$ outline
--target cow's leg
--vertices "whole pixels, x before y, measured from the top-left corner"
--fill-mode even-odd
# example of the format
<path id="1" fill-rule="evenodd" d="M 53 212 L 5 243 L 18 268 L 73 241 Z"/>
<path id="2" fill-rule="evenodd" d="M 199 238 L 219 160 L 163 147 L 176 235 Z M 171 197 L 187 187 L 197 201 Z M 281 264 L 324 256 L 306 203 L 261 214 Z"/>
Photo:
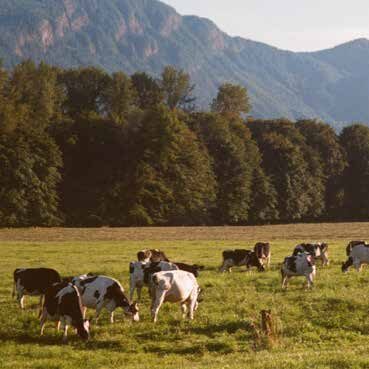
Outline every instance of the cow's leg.
<path id="1" fill-rule="evenodd" d="M 87 308 L 88 307 L 84 306 L 83 305 L 82 310 L 83 319 L 86 319 L 86 316 Z"/>
<path id="2" fill-rule="evenodd" d="M 231 269 L 234 264 L 233 263 L 231 260 L 227 259 L 228 260 L 224 260 L 222 266 L 220 268 L 220 272 L 224 273 L 226 271 L 230 273 L 231 273 Z"/>
<path id="3" fill-rule="evenodd" d="M 42 295 L 40 296 L 39 307 L 39 317 L 41 316 L 43 308 L 44 295 Z"/>
<path id="4" fill-rule="evenodd" d="M 104 302 L 103 300 L 99 302 L 98 303 L 96 307 L 95 321 L 97 325 L 99 317 L 104 306 Z"/>
<path id="5" fill-rule="evenodd" d="M 21 295 L 18 295 L 18 301 L 21 309 L 24 309 L 24 298 L 25 298 L 23 294 L 19 294 Z"/>
<path id="6" fill-rule="evenodd" d="M 281 272 L 282 276 L 282 289 L 287 289 L 288 285 L 288 282 L 291 277 L 289 276 L 282 270 Z"/>
<path id="7" fill-rule="evenodd" d="M 41 330 L 40 335 L 43 336 L 44 332 L 45 324 L 47 320 L 47 313 L 46 309 L 43 309 L 40 320 L 40 324 Z"/>
<path id="8" fill-rule="evenodd" d="M 362 265 L 359 259 L 354 259 L 353 264 L 355 268 L 359 273 L 361 270 Z"/>
<path id="9" fill-rule="evenodd" d="M 63 341 L 64 343 L 67 342 L 67 335 L 69 326 L 72 325 L 72 319 L 68 318 L 70 317 L 66 317 L 62 320 L 64 321 L 64 326 Z"/>
<path id="10" fill-rule="evenodd" d="M 61 322 L 59 319 L 56 324 L 56 329 L 59 333 L 60 330 Z"/>
<path id="11" fill-rule="evenodd" d="M 309 273 L 311 274 L 306 275 L 307 283 L 307 287 L 308 289 L 312 287 L 313 285 L 313 273 Z"/>
<path id="12" fill-rule="evenodd" d="M 134 282 L 134 281 L 131 281 L 130 286 L 130 301 L 132 304 L 135 288 L 136 290 L 136 286 Z"/>
<path id="13" fill-rule="evenodd" d="M 194 318 L 194 311 L 196 311 L 198 306 L 198 301 L 197 303 L 198 295 L 199 293 L 197 288 L 195 289 L 194 289 L 191 295 L 190 299 L 188 303 L 189 305 L 189 309 L 188 316 L 190 320 L 193 320 Z"/>
<path id="14" fill-rule="evenodd" d="M 270 268 L 271 258 L 271 254 L 269 254 L 267 258 L 266 264 L 268 268 Z"/>
<path id="15" fill-rule="evenodd" d="M 158 322 L 157 321 L 157 319 L 158 313 L 162 304 L 163 304 L 166 292 L 165 290 L 158 290 L 160 291 L 156 291 L 155 296 L 156 294 L 155 299 L 152 310 L 152 318 L 154 323 Z"/>
<path id="16" fill-rule="evenodd" d="M 183 320 L 185 318 L 187 314 L 187 309 L 188 311 L 187 307 L 187 303 L 185 302 L 181 304 L 182 316 Z"/>

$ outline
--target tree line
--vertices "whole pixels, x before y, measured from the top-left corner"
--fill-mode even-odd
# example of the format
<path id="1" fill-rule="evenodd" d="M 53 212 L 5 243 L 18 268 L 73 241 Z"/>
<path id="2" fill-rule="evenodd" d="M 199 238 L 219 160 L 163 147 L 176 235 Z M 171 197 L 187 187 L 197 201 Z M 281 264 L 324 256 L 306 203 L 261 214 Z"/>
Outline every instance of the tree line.
<path id="1" fill-rule="evenodd" d="M 193 83 L 184 71 L 167 66 L 158 79 L 143 72 L 131 76 L 118 72 L 111 75 L 98 68 L 65 69 L 26 61 L 7 71 L 0 67 L 0 227 L 43 226 L 137 226 L 160 225 L 237 225 L 308 221 L 368 220 L 369 216 L 369 127 L 357 123 L 344 129 L 339 135 L 327 124 L 313 120 L 260 120 L 244 117 L 251 110 L 246 88 L 227 83 L 221 86 L 208 111 L 200 111 L 196 107 Z"/>

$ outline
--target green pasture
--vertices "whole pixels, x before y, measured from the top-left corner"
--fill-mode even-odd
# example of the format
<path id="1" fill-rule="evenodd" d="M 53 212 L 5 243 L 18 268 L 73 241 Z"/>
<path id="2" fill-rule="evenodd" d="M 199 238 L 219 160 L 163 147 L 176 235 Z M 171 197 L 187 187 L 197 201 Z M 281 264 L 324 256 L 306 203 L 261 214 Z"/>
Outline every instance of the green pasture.
<path id="1" fill-rule="evenodd" d="M 0 368 L 5 369 L 50 369 L 155 368 L 165 369 L 196 368 L 253 368 L 257 369 L 292 368 L 369 368 L 369 271 L 364 269 L 360 274 L 352 270 L 345 276 L 340 269 L 341 262 L 346 258 L 345 249 L 346 242 L 341 239 L 326 239 L 330 246 L 331 265 L 323 269 L 319 266 L 314 290 L 306 291 L 303 287 L 305 280 L 300 278 L 292 279 L 288 291 L 281 291 L 279 264 L 292 250 L 295 244 L 303 240 L 277 240 L 272 243 L 272 268 L 265 273 L 247 272 L 236 268 L 233 273 L 222 275 L 218 273 L 222 250 L 229 248 L 248 248 L 259 239 L 248 242 L 240 241 L 178 241 L 40 242 L 0 242 Z M 106 312 L 102 317 L 98 326 L 92 325 L 92 339 L 86 343 L 80 341 L 70 329 L 68 344 L 62 344 L 61 333 L 57 333 L 53 323 L 48 323 L 43 337 L 39 337 L 39 325 L 37 317 L 37 298 L 26 298 L 26 310 L 22 312 L 11 297 L 13 270 L 18 267 L 48 266 L 56 269 L 64 276 L 77 275 L 89 272 L 104 274 L 119 279 L 128 294 L 129 284 L 129 262 L 135 259 L 136 251 L 143 248 L 161 248 L 172 260 L 201 264 L 207 267 L 198 279 L 203 291 L 203 298 L 193 322 L 182 321 L 179 305 L 164 305 L 159 314 L 159 321 L 155 326 L 150 320 L 148 292 L 143 293 L 144 298 L 140 306 L 141 322 L 133 323 L 124 318 L 122 311 L 117 312 L 115 325 L 110 324 Z M 259 325 L 259 314 L 262 309 L 271 309 L 278 328 L 278 333 L 272 344 L 256 340 L 254 327 Z"/>

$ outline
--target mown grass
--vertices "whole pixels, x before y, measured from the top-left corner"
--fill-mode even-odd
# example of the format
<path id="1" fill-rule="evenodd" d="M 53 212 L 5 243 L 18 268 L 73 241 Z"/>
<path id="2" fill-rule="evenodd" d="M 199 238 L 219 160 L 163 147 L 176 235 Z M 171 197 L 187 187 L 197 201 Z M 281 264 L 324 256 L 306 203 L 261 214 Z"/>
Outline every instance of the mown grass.
<path id="1" fill-rule="evenodd" d="M 150 229 L 151 239 L 147 239 L 148 230 L 134 230 L 135 235 L 130 242 L 124 230 L 111 230 L 123 241 L 97 240 L 100 230 L 83 230 L 83 237 L 68 230 L 0 230 L 0 368 L 97 368 L 256 368 L 369 368 L 369 354 L 367 348 L 369 337 L 369 272 L 342 274 L 339 266 L 345 258 L 345 246 L 350 238 L 367 238 L 369 224 L 336 225 L 336 237 L 332 237 L 334 225 L 315 226 L 316 232 L 306 237 L 312 226 L 282 226 L 264 228 L 226 228 L 222 234 L 219 229 L 188 230 L 188 240 L 184 228 L 178 229 L 179 240 L 175 240 L 175 230 L 171 229 L 167 242 L 165 229 Z M 56 333 L 53 323 L 47 326 L 44 337 L 40 337 L 36 307 L 38 298 L 26 299 L 26 311 L 21 312 L 11 298 L 12 272 L 17 267 L 47 266 L 55 268 L 65 275 L 75 275 L 90 272 L 105 274 L 119 279 L 128 291 L 128 263 L 135 258 L 136 250 L 148 247 L 162 248 L 174 261 L 193 262 L 207 266 L 198 281 L 205 292 L 194 322 L 182 321 L 179 306 L 165 305 L 159 313 L 159 322 L 155 325 L 150 321 L 149 302 L 146 291 L 141 306 L 141 322 L 136 324 L 126 320 L 121 312 L 117 313 L 117 323 L 111 326 L 105 313 L 98 327 L 93 325 L 92 338 L 88 343 L 80 342 L 71 330 L 69 344 L 61 345 L 61 335 Z M 305 240 L 324 240 L 329 242 L 331 265 L 326 268 L 319 267 L 315 287 L 311 292 L 303 289 L 304 279 L 293 279 L 287 292 L 281 290 L 278 264 L 290 253 L 295 244 Z M 243 272 L 240 268 L 229 275 L 222 275 L 217 272 L 223 248 L 250 248 L 254 242 L 272 239 L 272 269 L 264 274 Z M 256 343 L 252 322 L 258 322 L 260 310 L 271 308 L 282 332 L 274 345 L 269 346 Z M 19 240 L 19 233 L 26 232 L 28 241 Z M 112 237 L 106 228 L 104 232 L 106 238 Z"/>

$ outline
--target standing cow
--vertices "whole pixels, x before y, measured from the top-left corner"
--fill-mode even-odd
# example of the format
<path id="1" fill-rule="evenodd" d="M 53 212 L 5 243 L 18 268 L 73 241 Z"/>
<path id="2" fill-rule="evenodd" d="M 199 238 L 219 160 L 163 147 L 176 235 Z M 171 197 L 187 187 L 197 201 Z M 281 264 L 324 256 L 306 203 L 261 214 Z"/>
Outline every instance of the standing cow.
<path id="1" fill-rule="evenodd" d="M 282 282 L 282 288 L 287 288 L 288 282 L 291 277 L 296 276 L 304 276 L 307 281 L 307 287 L 309 288 L 313 286 L 313 281 L 315 277 L 316 273 L 316 269 L 314 257 L 313 255 L 305 253 L 299 253 L 299 254 L 285 258 L 281 268 Z"/>
<path id="2" fill-rule="evenodd" d="M 42 301 L 48 287 L 49 287 L 55 283 L 61 283 L 61 278 L 59 274 L 56 270 L 47 268 L 28 268 L 26 269 L 16 269 L 13 274 L 14 279 L 13 290 L 13 298 L 17 294 L 17 300 L 21 308 L 24 309 L 24 296 L 28 295 L 31 296 L 40 296 L 40 311 L 42 307 Z"/>
<path id="3" fill-rule="evenodd" d="M 48 319 L 57 322 L 59 330 L 59 324 L 61 323 L 64 330 L 63 341 L 67 341 L 67 335 L 68 327 L 72 326 L 76 329 L 78 334 L 82 339 L 87 340 L 89 337 L 89 321 L 84 320 L 82 308 L 81 298 L 77 288 L 69 283 L 64 282 L 62 283 L 57 283 L 48 288 L 45 294 L 45 298 L 40 322 L 41 326 L 41 336 L 44 332 L 45 324 Z"/>
<path id="4" fill-rule="evenodd" d="M 369 245 L 365 243 L 360 243 L 362 244 L 357 244 L 351 247 L 348 260 L 344 263 L 342 265 L 342 270 L 343 272 L 347 272 L 349 268 L 353 265 L 357 271 L 360 271 L 363 264 L 369 264 Z M 351 245 L 349 244 L 348 248 Z"/>
<path id="5" fill-rule="evenodd" d="M 179 303 L 181 306 L 184 318 L 187 313 L 189 320 L 193 320 L 194 314 L 198 306 L 198 297 L 200 289 L 196 279 L 192 273 L 180 270 L 176 270 L 172 271 L 164 271 L 153 274 L 151 282 L 153 294 L 152 295 L 152 302 L 151 309 L 153 322 L 157 322 L 158 313 L 163 302 Z"/>
<path id="6" fill-rule="evenodd" d="M 269 268 L 270 267 L 271 257 L 271 250 L 270 243 L 257 242 L 254 247 L 254 251 L 256 255 L 260 262 L 260 264 L 265 265 Z"/>
<path id="7" fill-rule="evenodd" d="M 84 307 L 84 315 L 86 312 L 87 308 L 96 309 L 96 323 L 104 306 L 109 311 L 110 315 L 110 322 L 114 323 L 114 312 L 116 308 L 121 307 L 126 315 L 130 316 L 133 321 L 139 321 L 138 303 L 130 303 L 124 293 L 124 290 L 120 283 L 115 279 L 104 276 L 94 276 L 82 275 L 82 276 L 74 278 L 72 283 L 77 287 L 81 295 L 82 303 Z"/>
<path id="8" fill-rule="evenodd" d="M 141 261 L 137 261 L 135 262 L 131 262 L 129 267 L 130 277 L 130 301 L 133 301 L 134 292 L 137 288 L 137 292 L 138 302 L 142 301 L 141 300 L 141 293 L 142 289 L 144 286 L 144 271 L 150 264 L 150 262 Z"/>
<path id="9" fill-rule="evenodd" d="M 257 267 L 259 271 L 265 271 L 265 269 L 254 251 L 239 249 L 234 250 L 229 250 L 223 251 L 223 262 L 220 268 L 221 273 L 226 271 L 231 272 L 231 268 L 235 266 L 246 266 L 247 271 L 252 267 Z"/>
<path id="10" fill-rule="evenodd" d="M 312 255 L 313 255 L 316 260 L 319 259 L 322 261 L 322 265 L 325 266 L 329 265 L 328 252 L 328 244 L 326 243 L 319 243 L 313 244 L 304 243 L 297 245 L 294 250 L 293 255 L 295 256 L 300 253 L 308 253 Z"/>

